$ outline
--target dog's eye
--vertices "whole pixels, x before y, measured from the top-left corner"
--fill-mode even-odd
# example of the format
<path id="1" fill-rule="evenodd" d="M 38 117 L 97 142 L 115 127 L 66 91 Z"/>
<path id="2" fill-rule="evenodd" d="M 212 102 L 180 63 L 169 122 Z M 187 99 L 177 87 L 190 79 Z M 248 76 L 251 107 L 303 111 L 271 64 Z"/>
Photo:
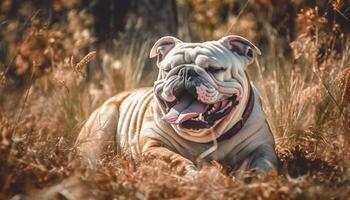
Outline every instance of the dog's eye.
<path id="1" fill-rule="evenodd" d="M 163 68 L 164 72 L 168 73 L 171 69 L 169 68 Z"/>
<path id="2" fill-rule="evenodd" d="M 225 68 L 222 67 L 220 68 L 209 66 L 206 70 L 207 72 L 214 73 L 219 73 L 217 72 L 225 71 Z"/>

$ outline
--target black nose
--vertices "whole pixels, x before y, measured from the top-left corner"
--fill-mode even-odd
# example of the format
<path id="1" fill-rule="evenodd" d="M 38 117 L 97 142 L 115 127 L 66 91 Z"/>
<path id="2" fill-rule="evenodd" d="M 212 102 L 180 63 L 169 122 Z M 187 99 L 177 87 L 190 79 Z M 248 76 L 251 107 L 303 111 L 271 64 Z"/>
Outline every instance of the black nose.
<path id="1" fill-rule="evenodd" d="M 197 86 L 200 84 L 199 75 L 194 69 L 185 67 L 181 69 L 178 74 L 179 78 L 177 83 L 174 86 L 173 90 L 173 94 L 178 98 L 180 98 L 185 95 L 190 95 L 196 98 L 197 98 L 196 87 Z"/>
<path id="2" fill-rule="evenodd" d="M 191 68 L 187 68 L 186 67 L 182 68 L 179 72 L 178 76 L 179 76 L 185 80 L 190 80 L 188 79 L 194 78 L 199 76 L 195 70 Z"/>

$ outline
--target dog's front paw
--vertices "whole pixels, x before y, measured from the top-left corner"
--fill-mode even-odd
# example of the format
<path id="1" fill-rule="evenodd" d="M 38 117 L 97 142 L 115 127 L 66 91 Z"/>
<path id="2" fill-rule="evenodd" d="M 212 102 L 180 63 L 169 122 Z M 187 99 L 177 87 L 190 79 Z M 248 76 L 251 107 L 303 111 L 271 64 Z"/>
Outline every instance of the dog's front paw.
<path id="1" fill-rule="evenodd" d="M 263 174 L 267 174 L 273 171 L 277 172 L 278 170 L 278 160 L 274 150 L 272 146 L 268 145 L 263 145 L 259 147 L 258 147 L 252 155 L 251 159 L 250 160 L 249 169 L 256 172 Z"/>
<path id="2" fill-rule="evenodd" d="M 251 163 L 250 168 L 251 171 L 261 174 L 267 174 L 273 172 L 277 172 L 277 170 L 275 166 L 268 160 L 263 158 L 259 158 L 257 159 L 256 159 Z"/>

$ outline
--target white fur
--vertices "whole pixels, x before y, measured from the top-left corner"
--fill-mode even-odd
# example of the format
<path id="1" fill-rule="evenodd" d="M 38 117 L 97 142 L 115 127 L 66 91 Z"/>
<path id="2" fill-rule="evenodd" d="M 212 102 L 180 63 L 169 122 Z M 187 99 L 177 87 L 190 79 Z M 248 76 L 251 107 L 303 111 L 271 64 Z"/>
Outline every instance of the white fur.
<path id="1" fill-rule="evenodd" d="M 117 131 L 120 138 L 118 140 L 120 145 L 129 144 L 129 150 L 136 157 L 140 152 L 137 141 L 141 134 L 146 137 L 158 139 L 164 143 L 166 147 L 190 160 L 195 161 L 205 152 L 212 148 L 214 144 L 204 144 L 214 140 L 223 134 L 240 120 L 247 105 L 249 94 L 249 83 L 244 70 L 249 63 L 246 58 L 230 51 L 222 40 L 199 43 L 183 43 L 176 40 L 176 44 L 158 64 L 160 70 L 158 78 L 154 85 L 153 93 L 150 91 L 146 93 L 139 93 L 135 94 L 121 106 L 121 113 L 125 109 L 129 117 L 119 122 Z M 226 72 L 215 77 L 207 73 L 201 73 L 223 97 L 233 92 L 231 87 L 239 85 L 241 95 L 240 102 L 236 108 L 225 117 L 214 125 L 213 128 L 194 131 L 179 128 L 177 125 L 170 125 L 162 120 L 165 110 L 158 98 L 173 98 L 167 89 L 172 83 L 171 75 L 176 73 L 184 64 L 193 66 L 199 72 L 211 65 L 228 68 Z M 234 136 L 217 144 L 213 151 L 207 153 L 205 159 L 211 160 L 215 159 L 234 166 L 246 159 L 260 146 L 267 145 L 273 152 L 274 144 L 274 139 L 267 124 L 265 115 L 261 107 L 259 96 L 254 87 L 253 91 L 255 100 L 253 111 L 242 129 Z M 151 106 L 155 120 L 141 123 L 142 118 L 141 116 L 147 106 Z M 272 153 L 270 161 L 276 166 L 275 155 Z M 135 124 L 130 125 L 131 121 L 130 116 L 137 119 Z M 171 69 L 167 74 L 164 69 Z"/>

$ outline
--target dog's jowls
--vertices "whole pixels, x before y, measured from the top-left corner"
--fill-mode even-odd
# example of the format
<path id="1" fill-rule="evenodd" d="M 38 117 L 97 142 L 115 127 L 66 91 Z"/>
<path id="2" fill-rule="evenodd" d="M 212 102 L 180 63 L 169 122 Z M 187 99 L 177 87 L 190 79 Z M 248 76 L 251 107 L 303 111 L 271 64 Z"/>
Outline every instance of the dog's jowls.
<path id="1" fill-rule="evenodd" d="M 251 85 L 245 72 L 245 68 L 254 61 L 254 52 L 260 54 L 259 49 L 243 37 L 232 35 L 217 40 L 200 43 L 185 43 L 176 38 L 167 36 L 158 40 L 151 50 L 150 57 L 157 57 L 157 63 L 159 70 L 159 74 L 153 88 L 145 88 L 121 93 L 111 98 L 92 114 L 80 133 L 77 142 L 80 152 L 92 164 L 98 160 L 104 146 L 112 142 L 117 144 L 117 150 L 134 156 L 149 156 L 167 161 L 177 170 L 187 173 L 192 173 L 196 169 L 195 162 L 199 157 L 207 161 L 216 160 L 236 170 L 243 163 L 247 163 L 250 169 L 258 169 L 266 172 L 277 167 L 277 161 L 274 149 L 274 140 L 261 107 L 260 100 L 255 88 Z M 216 149 L 211 148 L 217 143 Z"/>

